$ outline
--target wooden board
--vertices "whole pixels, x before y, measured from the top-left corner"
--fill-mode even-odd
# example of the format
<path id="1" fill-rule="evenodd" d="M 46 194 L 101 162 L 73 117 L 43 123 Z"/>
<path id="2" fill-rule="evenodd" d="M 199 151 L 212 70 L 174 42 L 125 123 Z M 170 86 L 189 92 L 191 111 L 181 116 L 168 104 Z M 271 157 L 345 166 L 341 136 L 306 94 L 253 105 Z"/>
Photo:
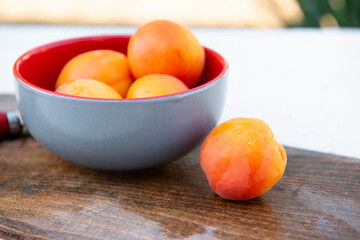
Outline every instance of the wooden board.
<path id="1" fill-rule="evenodd" d="M 45 149 L 30 136 L 17 139 L 0 141 L 0 238 L 5 239 L 179 239 L 187 238 L 192 239 L 360 239 L 360 160 L 291 148 L 286 148 L 288 156 L 288 163 L 284 176 L 270 191 L 255 199 L 241 202 L 223 200 L 211 191 L 199 163 L 199 148 L 185 157 L 162 166 L 144 171 L 127 173 L 98 171 L 74 165 L 55 156 Z"/>

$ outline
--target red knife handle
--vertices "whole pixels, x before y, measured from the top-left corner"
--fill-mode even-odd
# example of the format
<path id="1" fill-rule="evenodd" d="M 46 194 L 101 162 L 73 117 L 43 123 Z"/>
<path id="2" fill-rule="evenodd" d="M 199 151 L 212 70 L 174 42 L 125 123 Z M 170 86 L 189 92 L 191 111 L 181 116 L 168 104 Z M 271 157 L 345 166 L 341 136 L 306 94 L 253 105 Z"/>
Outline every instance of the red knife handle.
<path id="1" fill-rule="evenodd" d="M 7 115 L 5 112 L 1 112 L 0 110 L 0 139 L 3 138 L 5 138 L 9 136 L 10 135 L 9 128 L 9 124 L 8 120 Z"/>
<path id="2" fill-rule="evenodd" d="M 21 119 L 20 115 L 18 111 L 12 111 L 4 112 L 0 111 L 0 140 L 1 138 L 12 137 L 17 137 L 21 135 L 24 131 L 23 130 L 23 123 Z"/>

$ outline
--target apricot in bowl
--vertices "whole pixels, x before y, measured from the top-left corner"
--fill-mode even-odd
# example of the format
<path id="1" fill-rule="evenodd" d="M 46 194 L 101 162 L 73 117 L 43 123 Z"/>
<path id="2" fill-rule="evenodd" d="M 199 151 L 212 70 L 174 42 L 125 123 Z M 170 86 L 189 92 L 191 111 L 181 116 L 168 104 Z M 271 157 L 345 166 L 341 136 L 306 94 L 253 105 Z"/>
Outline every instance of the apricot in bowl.
<path id="1" fill-rule="evenodd" d="M 190 89 L 180 80 L 170 75 L 162 74 L 150 74 L 142 77 L 136 80 L 131 86 L 127 94 L 127 98 L 146 98 L 150 97 L 163 96 L 183 92 L 184 92 Z"/>
<path id="2" fill-rule="evenodd" d="M 113 88 L 109 86 L 101 81 L 90 79 L 77 79 L 72 81 L 64 83 L 57 88 L 56 88 L 55 92 L 68 95 L 75 96 L 94 98 L 120 99 L 122 98 L 120 94 Z"/>
<path id="3" fill-rule="evenodd" d="M 131 71 L 135 78 L 139 78 L 149 74 L 166 74 L 174 76 L 184 82 L 188 87 L 192 87 L 196 84 L 202 73 L 205 63 L 205 50 L 198 40 L 193 34 L 189 28 L 177 22 L 166 20 L 156 20 L 140 26 L 130 40 L 128 47 L 128 58 Z"/>
<path id="4" fill-rule="evenodd" d="M 26 127 L 34 138 L 48 150 L 61 158 L 77 164 L 97 169 L 116 170 L 130 170 L 146 168 L 156 166 L 181 157 L 193 149 L 215 126 L 221 114 L 224 105 L 228 66 L 224 58 L 214 51 L 204 47 L 206 62 L 202 75 L 195 85 L 189 90 L 179 93 L 161 97 L 152 97 L 144 99 L 101 99 L 76 96 L 69 96 L 54 92 L 54 86 L 60 72 L 67 62 L 78 55 L 92 50 L 105 49 L 116 51 L 127 55 L 128 43 L 131 36 L 98 36 L 72 39 L 51 43 L 31 50 L 20 57 L 15 63 L 14 68 L 16 95 L 19 108 Z"/>
<path id="5" fill-rule="evenodd" d="M 130 70 L 129 70 L 127 57 L 123 53 L 107 49 L 98 49 L 79 54 L 66 63 L 60 73 L 55 84 L 55 88 L 58 88 L 62 85 L 78 79 L 91 79 L 100 81 L 113 88 L 124 98 L 129 88 L 132 83 L 132 79 L 130 75 Z"/>

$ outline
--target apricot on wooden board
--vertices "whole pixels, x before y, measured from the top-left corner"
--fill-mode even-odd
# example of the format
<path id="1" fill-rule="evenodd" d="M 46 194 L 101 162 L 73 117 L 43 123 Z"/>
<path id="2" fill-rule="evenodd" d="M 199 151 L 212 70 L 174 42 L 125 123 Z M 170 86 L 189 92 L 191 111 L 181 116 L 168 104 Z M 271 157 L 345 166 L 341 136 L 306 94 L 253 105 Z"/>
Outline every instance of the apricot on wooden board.
<path id="1" fill-rule="evenodd" d="M 202 168 L 213 191 L 223 198 L 231 200 L 244 200 L 256 197 L 266 192 L 279 181 L 283 174 L 286 166 L 287 160 L 286 152 L 282 145 L 275 140 L 271 129 L 265 122 L 259 119 L 249 118 L 236 118 L 223 123 L 213 129 L 203 143 L 200 153 L 200 161 Z"/>

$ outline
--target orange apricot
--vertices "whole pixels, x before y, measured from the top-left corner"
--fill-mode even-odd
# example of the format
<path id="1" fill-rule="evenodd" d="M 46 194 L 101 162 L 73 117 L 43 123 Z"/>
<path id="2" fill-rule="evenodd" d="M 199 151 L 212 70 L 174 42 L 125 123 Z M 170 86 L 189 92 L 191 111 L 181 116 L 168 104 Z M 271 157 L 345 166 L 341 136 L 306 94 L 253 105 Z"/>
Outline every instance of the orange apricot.
<path id="1" fill-rule="evenodd" d="M 265 122 L 259 119 L 249 118 L 236 118 L 223 123 L 212 130 L 203 143 L 200 153 L 200 161 L 202 168 L 213 191 L 223 198 L 231 200 L 247 200 L 259 196 L 267 191 L 279 181 L 285 170 L 287 159 L 285 150 L 281 144 L 276 141 L 270 128 Z"/>
<path id="2" fill-rule="evenodd" d="M 186 26 L 172 21 L 164 20 L 158 20 L 146 24 L 138 28 L 136 32 L 131 38 L 128 45 L 128 60 L 131 71 L 135 78 L 139 78 L 146 75 L 154 73 L 168 74 L 176 77 L 183 81 L 189 87 L 193 87 L 202 74 L 205 62 L 205 54 L 204 49 L 190 30 Z"/>
<path id="3" fill-rule="evenodd" d="M 145 98 L 173 94 L 185 91 L 189 88 L 180 80 L 170 75 L 162 74 L 150 74 L 137 79 L 130 87 L 126 98 Z"/>
<path id="4" fill-rule="evenodd" d="M 101 81 L 113 88 L 122 96 L 126 96 L 127 91 L 132 83 L 132 80 L 130 76 L 130 71 L 128 66 L 127 57 L 123 54 L 119 52 L 111 50 L 95 50 L 86 52 L 79 55 L 70 60 L 63 68 L 58 77 L 55 87 L 56 88 L 67 82 L 70 82 L 76 79 L 92 79 Z"/>
<path id="5" fill-rule="evenodd" d="M 68 95 L 86 97 L 93 98 L 116 99 L 122 99 L 121 95 L 114 89 L 111 87 L 100 81 L 91 79 L 78 79 L 70 82 L 65 83 L 57 88 L 55 92 L 64 94 Z"/>

